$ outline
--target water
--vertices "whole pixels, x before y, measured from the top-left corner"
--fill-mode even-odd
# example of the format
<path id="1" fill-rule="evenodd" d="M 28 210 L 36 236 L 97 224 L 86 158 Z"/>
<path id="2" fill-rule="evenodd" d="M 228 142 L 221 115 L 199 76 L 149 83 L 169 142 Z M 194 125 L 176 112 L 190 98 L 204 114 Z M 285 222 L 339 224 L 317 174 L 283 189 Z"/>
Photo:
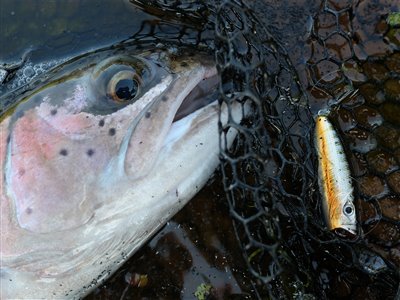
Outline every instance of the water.
<path id="1" fill-rule="evenodd" d="M 0 43 L 1 47 L 0 56 L 0 63 L 13 63 L 19 61 L 27 50 L 32 49 L 33 62 L 54 60 L 81 54 L 90 49 L 112 44 L 127 38 L 135 33 L 145 19 L 155 19 L 155 17 L 140 12 L 126 1 L 115 1 L 109 0 L 99 1 L 81 0 L 59 1 L 52 0 L 48 1 L 32 0 L 2 0 L 0 7 Z"/>

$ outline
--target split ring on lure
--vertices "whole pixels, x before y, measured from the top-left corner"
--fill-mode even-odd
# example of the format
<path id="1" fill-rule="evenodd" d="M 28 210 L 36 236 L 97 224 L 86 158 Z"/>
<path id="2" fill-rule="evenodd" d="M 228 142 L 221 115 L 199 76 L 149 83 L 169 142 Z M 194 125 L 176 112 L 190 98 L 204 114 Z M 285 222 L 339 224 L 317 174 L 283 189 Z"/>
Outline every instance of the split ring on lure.
<path id="1" fill-rule="evenodd" d="M 315 135 L 315 144 L 318 155 L 318 166 L 319 188 L 323 201 L 323 209 L 329 230 L 343 230 L 356 236 L 357 224 L 354 204 L 353 189 L 349 168 L 342 145 L 335 130 L 326 115 L 318 115 L 316 120 Z"/>

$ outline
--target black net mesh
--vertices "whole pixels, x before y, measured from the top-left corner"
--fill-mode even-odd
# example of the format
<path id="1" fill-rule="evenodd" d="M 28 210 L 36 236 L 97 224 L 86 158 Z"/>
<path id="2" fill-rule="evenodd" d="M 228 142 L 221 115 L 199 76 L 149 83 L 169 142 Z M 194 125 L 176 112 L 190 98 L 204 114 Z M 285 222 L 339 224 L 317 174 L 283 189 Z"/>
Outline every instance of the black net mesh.
<path id="1" fill-rule="evenodd" d="M 280 9 L 288 8 L 289 21 L 280 21 L 296 35 L 296 19 L 308 29 L 297 31 L 308 35 L 289 41 L 291 34 L 280 33 L 279 25 L 273 23 L 274 13 L 270 12 L 278 3 L 250 1 L 246 4 L 240 0 L 208 2 L 200 1 L 148 1 L 130 0 L 134 4 L 164 20 L 169 30 L 176 23 L 178 32 L 174 34 L 187 44 L 186 30 L 182 35 L 182 23 L 196 33 L 188 40 L 214 50 L 217 65 L 221 78 L 221 105 L 229 108 L 238 101 L 242 106 L 245 117 L 241 122 L 230 114 L 226 126 L 220 125 L 221 141 L 221 159 L 224 184 L 237 236 L 242 248 L 244 259 L 254 277 L 254 297 L 288 299 L 325 299 L 329 298 L 394 299 L 398 290 L 400 258 L 399 229 L 400 214 L 399 141 L 400 112 L 398 94 L 399 64 L 399 28 L 389 26 L 386 17 L 397 8 L 393 1 L 317 1 L 309 4 L 305 1 L 281 1 Z M 321 108 L 331 108 L 330 118 L 343 142 L 354 180 L 356 204 L 360 226 L 359 237 L 355 240 L 348 240 L 328 231 L 323 216 L 321 198 L 318 189 L 317 159 L 313 143 L 314 118 Z M 226 135 L 231 127 L 239 133 L 233 147 L 227 148 Z M 307 12 L 306 5 L 313 13 L 309 20 L 295 12 Z"/>
<path id="2" fill-rule="evenodd" d="M 364 13 L 355 13 L 359 9 L 375 9 L 373 2 L 369 8 L 360 3 L 324 1 L 314 19 L 308 40 L 310 55 L 304 70 L 307 77 L 300 80 L 306 83 L 306 91 L 302 90 L 296 71 L 285 51 L 261 24 L 250 9 L 240 1 L 224 1 L 216 12 L 216 59 L 221 77 L 221 105 L 230 107 L 236 100 L 251 111 L 241 123 L 230 115 L 227 126 L 220 126 L 221 138 L 221 156 L 224 182 L 238 238 L 241 243 L 245 260 L 256 279 L 255 283 L 258 298 L 312 298 L 357 297 L 373 299 L 394 299 L 398 288 L 399 219 L 398 210 L 400 198 L 398 189 L 399 149 L 398 139 L 400 114 L 390 114 L 389 110 L 399 110 L 398 100 L 389 95 L 385 103 L 368 103 L 369 94 L 372 89 L 376 94 L 391 81 L 398 80 L 398 54 L 395 45 L 378 57 L 373 57 L 368 41 L 361 41 L 353 27 L 362 25 Z M 357 209 L 362 230 L 357 240 L 344 239 L 327 230 L 324 222 L 317 182 L 316 154 L 313 145 L 314 119 L 317 109 L 330 107 L 333 121 L 346 144 L 356 187 Z M 226 133 L 230 127 L 238 131 L 237 141 L 230 150 L 226 145 Z M 378 71 L 389 61 L 397 70 Z M 385 204 L 390 218 L 381 213 Z M 394 144 L 380 146 L 379 140 Z"/>
<path id="3" fill-rule="evenodd" d="M 280 241 L 286 237 L 285 229 L 280 226 L 282 219 L 291 219 L 291 227 L 307 223 L 306 208 L 301 198 L 305 195 L 312 197 L 313 176 L 310 128 L 311 115 L 304 103 L 304 97 L 293 70 L 284 52 L 265 29 L 260 26 L 251 12 L 242 3 L 225 3 L 217 13 L 216 38 L 216 59 L 222 79 L 222 105 L 230 105 L 234 100 L 251 107 L 251 112 L 243 124 L 238 124 L 231 116 L 227 125 L 221 128 L 222 136 L 221 142 L 224 179 L 231 205 L 231 214 L 237 222 L 237 233 L 243 247 L 245 258 L 252 273 L 258 277 L 263 284 L 267 284 L 274 280 L 284 270 L 283 265 L 289 264 L 290 258 L 284 250 Z M 239 132 L 238 140 L 233 149 L 227 149 L 225 142 L 225 134 L 231 126 Z M 291 206 L 291 210 L 284 210 L 287 205 Z"/>
<path id="4" fill-rule="evenodd" d="M 172 0 L 152 0 L 148 1 L 134 0 L 130 0 L 130 2 L 138 7 L 151 14 L 159 17 L 164 20 L 168 20 L 169 23 L 188 24 L 193 27 L 202 28 L 207 25 L 210 16 L 213 11 L 207 3 L 203 1 L 191 0 L 182 1 Z"/>

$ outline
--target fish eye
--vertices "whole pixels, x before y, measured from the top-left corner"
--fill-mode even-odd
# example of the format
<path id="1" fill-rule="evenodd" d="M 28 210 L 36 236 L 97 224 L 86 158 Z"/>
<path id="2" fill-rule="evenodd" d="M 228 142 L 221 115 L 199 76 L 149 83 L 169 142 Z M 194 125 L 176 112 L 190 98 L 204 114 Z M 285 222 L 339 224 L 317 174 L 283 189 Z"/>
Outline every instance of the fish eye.
<path id="1" fill-rule="evenodd" d="M 153 61 L 147 58 L 137 56 L 112 56 L 102 61 L 91 70 L 90 79 L 90 90 L 93 96 L 89 98 L 90 103 L 86 106 L 85 110 L 95 114 L 107 114 L 115 112 L 137 101 L 152 87 L 161 80 L 162 76 L 167 71 L 162 68 L 155 65 Z"/>
<path id="2" fill-rule="evenodd" d="M 114 101 L 118 103 L 124 103 L 129 101 L 134 100 L 137 95 L 140 94 L 141 82 L 140 78 L 137 73 L 131 70 L 122 70 L 113 75 L 109 82 L 107 86 L 107 95 Z"/>

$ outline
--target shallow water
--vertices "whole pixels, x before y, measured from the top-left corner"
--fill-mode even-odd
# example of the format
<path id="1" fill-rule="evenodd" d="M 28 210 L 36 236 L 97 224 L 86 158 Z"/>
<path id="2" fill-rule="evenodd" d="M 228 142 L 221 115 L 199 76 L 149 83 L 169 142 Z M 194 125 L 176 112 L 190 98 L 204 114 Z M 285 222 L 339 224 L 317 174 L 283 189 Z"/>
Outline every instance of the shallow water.
<path id="1" fill-rule="evenodd" d="M 155 17 L 140 12 L 126 1 L 105 0 L 100 2 L 87 0 L 66 1 L 16 0 L 2 0 L 0 7 L 1 22 L 0 33 L 0 42 L 1 46 L 0 59 L 1 63 L 9 63 L 18 62 L 28 48 L 33 50 L 33 62 L 46 61 L 79 55 L 90 49 L 95 49 L 121 41 L 135 33 L 145 19 L 155 19 Z"/>

